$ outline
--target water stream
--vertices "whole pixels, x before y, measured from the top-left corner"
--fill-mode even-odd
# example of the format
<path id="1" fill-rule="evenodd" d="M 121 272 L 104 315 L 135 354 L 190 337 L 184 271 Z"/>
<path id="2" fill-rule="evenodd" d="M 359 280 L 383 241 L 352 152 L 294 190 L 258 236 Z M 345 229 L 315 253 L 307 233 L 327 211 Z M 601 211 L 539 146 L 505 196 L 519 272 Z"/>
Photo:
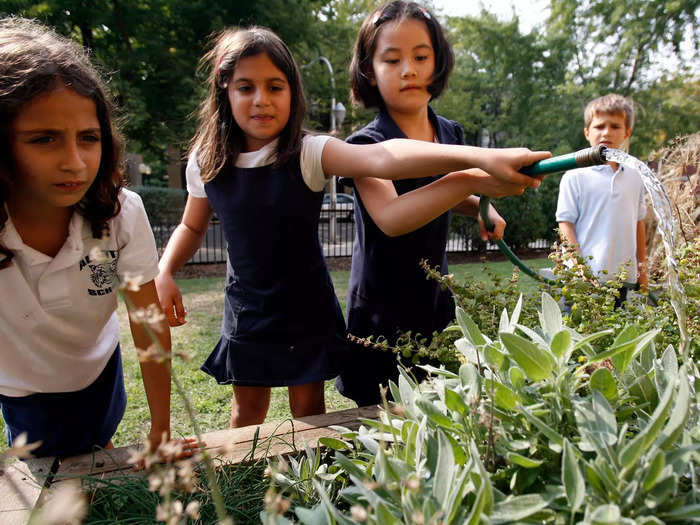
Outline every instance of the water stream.
<path id="1" fill-rule="evenodd" d="M 681 355 L 685 355 L 689 349 L 689 342 L 687 330 L 686 306 L 687 298 L 679 280 L 677 263 L 674 257 L 675 243 L 675 225 L 670 201 L 660 181 L 649 167 L 638 159 L 620 150 L 609 148 L 605 152 L 605 160 L 619 163 L 637 170 L 641 175 L 644 186 L 651 199 L 653 209 L 658 221 L 658 227 L 665 250 L 667 269 L 667 281 L 670 294 L 670 301 L 678 321 L 681 340 L 680 350 Z"/>

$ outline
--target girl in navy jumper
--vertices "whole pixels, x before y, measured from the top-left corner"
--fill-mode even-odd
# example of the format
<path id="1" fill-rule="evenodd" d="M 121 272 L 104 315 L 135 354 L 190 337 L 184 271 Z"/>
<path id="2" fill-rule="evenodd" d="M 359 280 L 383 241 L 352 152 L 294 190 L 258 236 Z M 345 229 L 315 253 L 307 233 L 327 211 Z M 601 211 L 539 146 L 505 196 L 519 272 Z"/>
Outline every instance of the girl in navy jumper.
<path id="1" fill-rule="evenodd" d="M 313 136 L 302 129 L 306 106 L 299 71 L 288 48 L 274 33 L 261 27 L 225 30 L 202 61 L 211 67 L 208 95 L 203 103 L 187 171 L 188 199 L 182 221 L 171 238 L 161 260 L 156 286 L 171 327 L 184 323 L 185 317 L 181 296 L 171 276 L 196 252 L 214 211 L 221 222 L 228 244 L 228 264 L 224 316 L 220 340 L 202 368 L 222 384 L 234 384 L 231 427 L 261 423 L 267 413 L 271 386 L 288 386 L 292 416 L 297 417 L 325 412 L 322 382 L 339 374 L 344 358 L 345 325 L 325 263 L 317 233 L 323 191 L 329 173 L 349 177 L 367 176 L 384 178 L 419 177 L 474 167 L 487 169 L 493 176 L 477 169 L 452 173 L 431 199 L 449 199 L 453 193 L 464 195 L 482 188 L 495 193 L 518 193 L 537 183 L 516 170 L 548 155 L 523 149 L 494 151 L 460 146 L 444 146 L 414 141 L 395 141 L 358 147 L 327 136 Z M 426 199 L 403 203 L 405 213 Z"/>
<path id="2" fill-rule="evenodd" d="M 447 274 L 446 246 L 449 233 L 450 208 L 460 214 L 478 217 L 478 197 L 453 194 L 455 198 L 432 208 L 431 213 L 415 213 L 412 222 L 398 229 L 386 224 L 386 206 L 398 197 L 423 193 L 444 182 L 444 176 L 435 176 L 395 181 L 364 178 L 354 181 L 356 199 L 355 214 L 356 233 L 347 302 L 348 332 L 356 336 L 383 335 L 393 342 L 399 334 L 409 331 L 430 338 L 434 331 L 441 331 L 454 317 L 455 306 L 449 291 L 441 289 L 435 281 L 427 280 L 418 263 L 424 258 L 431 266 L 439 265 L 442 273 Z M 459 124 L 435 114 L 429 104 L 445 87 L 454 62 L 452 51 L 437 20 L 424 8 L 413 2 L 397 0 L 382 5 L 367 17 L 359 32 L 350 69 L 353 99 L 364 106 L 379 108 L 379 114 L 372 122 L 349 137 L 347 141 L 354 144 L 370 144 L 397 138 L 407 138 L 446 144 L 464 144 L 463 130 Z M 397 356 L 354 346 L 352 358 L 336 382 L 340 392 L 362 406 L 380 402 L 379 385 L 398 378 Z M 506 224 L 491 206 L 490 216 L 496 227 L 493 233 L 487 233 L 479 217 L 482 240 L 501 238 Z"/>
<path id="3" fill-rule="evenodd" d="M 28 442 L 42 441 L 33 453 L 38 456 L 64 456 L 90 452 L 94 446 L 107 447 L 123 415 L 126 403 L 116 310 L 119 284 L 131 273 L 130 288 L 140 285 L 138 291 L 125 291 L 132 309 L 158 304 L 153 279 L 157 272 L 157 250 L 140 196 L 123 188 L 122 141 L 113 121 L 111 100 L 104 84 L 80 46 L 29 20 L 9 18 L 0 21 L 0 265 L 0 334 L 0 403 L 8 445 L 24 432 Z M 166 363 L 142 362 L 141 368 L 152 419 L 149 441 L 153 447 L 169 434 L 170 376 Z M 153 343 L 144 328 L 134 321 L 130 326 L 136 347 L 145 349 Z M 170 350 L 170 335 L 166 322 L 152 316 L 162 349 Z"/>

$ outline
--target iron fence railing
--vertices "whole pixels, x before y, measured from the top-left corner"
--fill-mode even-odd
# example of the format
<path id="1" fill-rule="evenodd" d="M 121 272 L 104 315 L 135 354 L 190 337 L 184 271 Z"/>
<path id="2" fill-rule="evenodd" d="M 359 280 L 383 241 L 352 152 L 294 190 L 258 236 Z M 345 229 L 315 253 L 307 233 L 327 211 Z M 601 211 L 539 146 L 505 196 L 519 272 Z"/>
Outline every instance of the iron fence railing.
<path id="1" fill-rule="evenodd" d="M 345 208 L 340 209 L 324 209 L 319 226 L 319 237 L 325 257 L 352 257 L 353 244 L 355 235 L 355 224 Z M 202 246 L 188 262 L 188 264 L 213 263 L 221 263 L 226 262 L 226 243 L 220 223 L 214 219 L 210 224 L 202 242 Z M 453 253 L 477 253 L 485 248 L 478 238 L 452 232 L 448 240 L 447 251 Z M 158 224 L 152 226 L 159 253 L 161 255 L 167 243 L 177 224 Z M 550 241 L 541 239 L 528 243 L 528 248 L 534 250 L 548 250 L 551 245 Z M 495 251 L 499 249 L 495 243 L 486 243 L 485 251 Z M 334 227 L 331 219 L 336 218 Z"/>

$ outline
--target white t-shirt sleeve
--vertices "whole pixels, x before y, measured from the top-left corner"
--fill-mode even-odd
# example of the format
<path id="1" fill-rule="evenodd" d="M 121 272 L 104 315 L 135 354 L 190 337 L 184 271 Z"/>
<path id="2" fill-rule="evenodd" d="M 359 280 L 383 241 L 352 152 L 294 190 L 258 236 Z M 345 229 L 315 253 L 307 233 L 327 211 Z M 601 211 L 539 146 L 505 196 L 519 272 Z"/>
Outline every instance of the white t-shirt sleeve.
<path id="1" fill-rule="evenodd" d="M 646 191 L 644 187 L 642 187 L 642 192 L 641 190 L 639 200 L 638 207 L 638 211 L 637 220 L 639 221 L 643 220 L 646 216 L 647 212 L 647 208 L 645 198 Z"/>
<path id="2" fill-rule="evenodd" d="M 557 206 L 556 213 L 556 218 L 557 222 L 568 222 L 575 223 L 579 215 L 578 204 L 578 197 L 576 189 L 575 178 L 574 173 L 568 172 L 563 175 L 560 183 Z"/>
<path id="3" fill-rule="evenodd" d="M 301 150 L 300 161 L 302 176 L 306 184 L 312 191 L 319 192 L 323 190 L 327 182 L 327 178 L 322 166 L 322 154 L 326 143 L 331 137 L 327 135 L 306 135 L 303 139 Z"/>
<path id="4" fill-rule="evenodd" d="M 201 198 L 207 198 L 204 188 L 204 184 L 201 179 L 200 173 L 200 169 L 197 163 L 196 156 L 196 151 L 193 151 L 189 156 L 186 168 L 186 185 L 188 194 L 194 197 Z"/>
<path id="5" fill-rule="evenodd" d="M 115 219 L 115 229 L 117 236 L 117 245 L 119 249 L 119 255 L 117 265 L 117 277 L 123 283 L 124 275 L 141 276 L 138 282 L 139 286 L 154 279 L 158 273 L 158 254 L 152 230 L 140 196 L 130 190 L 122 189 L 120 194 L 121 206 L 121 211 Z"/>

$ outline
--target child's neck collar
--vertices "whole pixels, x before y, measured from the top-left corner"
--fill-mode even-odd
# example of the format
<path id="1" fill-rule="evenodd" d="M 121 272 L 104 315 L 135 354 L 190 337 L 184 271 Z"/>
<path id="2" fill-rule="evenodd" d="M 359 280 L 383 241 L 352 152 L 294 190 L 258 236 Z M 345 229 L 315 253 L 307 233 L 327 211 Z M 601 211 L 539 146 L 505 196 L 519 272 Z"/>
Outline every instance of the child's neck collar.
<path id="1" fill-rule="evenodd" d="M 16 234 L 16 239 L 6 244 L 9 249 L 21 249 L 23 244 L 51 257 L 56 255 L 70 234 L 71 230 L 75 232 L 80 226 L 80 217 L 72 207 L 66 208 L 67 215 L 59 217 L 52 213 L 50 217 L 45 214 L 37 215 L 22 213 L 13 207 L 6 202 L 5 209 L 8 215 L 8 220 Z M 8 232 L 7 224 L 3 231 Z"/>
<path id="2" fill-rule="evenodd" d="M 426 105 L 417 111 L 408 113 L 396 111 L 389 108 L 385 108 L 386 112 L 394 122 L 409 139 L 421 140 L 432 142 L 437 135 L 438 132 L 431 119 L 432 111 L 430 107 Z"/>
<path id="3" fill-rule="evenodd" d="M 277 151 L 279 140 L 279 138 L 277 138 L 267 144 L 256 150 L 245 152 L 241 152 L 236 159 L 235 164 L 236 167 L 249 168 L 264 166 L 274 163 L 277 157 Z"/>

